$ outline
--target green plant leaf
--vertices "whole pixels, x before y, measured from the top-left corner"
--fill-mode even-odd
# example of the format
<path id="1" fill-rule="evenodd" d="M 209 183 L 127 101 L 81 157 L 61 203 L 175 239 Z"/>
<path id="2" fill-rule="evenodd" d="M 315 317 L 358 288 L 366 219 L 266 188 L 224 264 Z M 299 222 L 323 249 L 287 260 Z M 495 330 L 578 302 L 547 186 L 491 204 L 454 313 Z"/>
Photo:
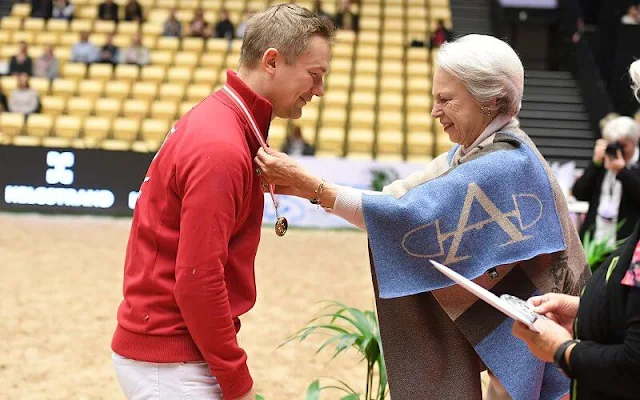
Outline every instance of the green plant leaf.
<path id="1" fill-rule="evenodd" d="M 350 394 L 348 395 L 343 397 L 339 400 L 358 400 L 360 399 L 360 395 L 358 394 Z"/>
<path id="2" fill-rule="evenodd" d="M 305 400 L 319 400 L 320 398 L 320 393 L 322 389 L 320 388 L 320 384 L 318 379 L 316 379 L 308 387 L 306 395 Z"/>
<path id="3" fill-rule="evenodd" d="M 265 400 L 263 396 L 259 394 L 256 394 L 256 400 Z"/>

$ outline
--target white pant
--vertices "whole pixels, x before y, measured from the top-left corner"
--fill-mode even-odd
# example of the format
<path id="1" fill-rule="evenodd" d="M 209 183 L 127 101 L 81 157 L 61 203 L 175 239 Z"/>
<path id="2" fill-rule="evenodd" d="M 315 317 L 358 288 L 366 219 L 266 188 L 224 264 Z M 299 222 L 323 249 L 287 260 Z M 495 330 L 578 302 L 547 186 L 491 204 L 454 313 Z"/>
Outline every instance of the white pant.
<path id="1" fill-rule="evenodd" d="M 124 357 L 112 352 L 112 359 L 118 380 L 126 398 L 130 400 L 187 400 L 191 399 L 222 400 L 222 391 L 216 379 L 212 374 L 207 364 L 203 362 L 187 363 L 152 363 L 133 360 Z"/>

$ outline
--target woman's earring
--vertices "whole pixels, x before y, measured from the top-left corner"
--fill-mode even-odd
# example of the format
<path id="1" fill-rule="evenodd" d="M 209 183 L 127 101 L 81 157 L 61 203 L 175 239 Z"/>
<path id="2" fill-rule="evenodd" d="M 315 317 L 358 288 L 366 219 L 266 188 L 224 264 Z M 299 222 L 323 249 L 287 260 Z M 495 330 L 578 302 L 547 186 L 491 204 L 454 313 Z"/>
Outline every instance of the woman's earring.
<path id="1" fill-rule="evenodd" d="M 487 115 L 485 116 L 491 115 L 491 109 L 488 107 L 481 107 L 480 110 L 481 115 Z"/>

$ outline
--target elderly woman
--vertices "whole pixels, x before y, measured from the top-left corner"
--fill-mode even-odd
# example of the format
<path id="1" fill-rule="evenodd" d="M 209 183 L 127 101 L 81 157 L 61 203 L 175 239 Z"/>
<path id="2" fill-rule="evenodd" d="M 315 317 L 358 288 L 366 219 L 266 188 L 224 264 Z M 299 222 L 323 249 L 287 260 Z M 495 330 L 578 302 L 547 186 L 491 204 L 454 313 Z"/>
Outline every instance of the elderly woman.
<path id="1" fill-rule="evenodd" d="M 580 297 L 551 293 L 529 299 L 535 311 L 546 315 L 551 319 L 536 321 L 534 326 L 540 333 L 534 333 L 521 324 L 514 323 L 513 333 L 527 343 L 533 353 L 544 361 L 553 361 L 571 380 L 571 398 L 581 400 L 592 399 L 605 400 L 638 398 L 640 393 L 640 309 L 640 221 L 622 246 L 601 264 L 587 284 Z M 630 71 L 636 87 L 636 95 L 640 86 L 640 60 L 632 64 Z"/>
<path id="2" fill-rule="evenodd" d="M 278 185 L 278 192 L 307 198 L 368 232 L 373 278 L 382 339 L 391 392 L 393 399 L 482 399 L 480 373 L 484 368 L 490 372 L 489 398 L 558 399 L 569 391 L 569 381 L 552 367 L 536 359 L 525 346 L 511 335 L 511 323 L 505 316 L 450 281 L 430 266 L 429 258 L 444 263 L 496 294 L 508 293 L 523 298 L 551 291 L 576 295 L 589 273 L 577 233 L 571 223 L 563 195 L 547 164 L 514 118 L 520 108 L 524 79 L 523 65 L 513 49 L 503 42 L 490 36 L 469 35 L 442 46 L 437 56 L 433 84 L 433 117 L 438 119 L 456 147 L 433 160 L 425 169 L 387 186 L 380 195 L 331 184 L 310 174 L 285 155 L 271 150 L 258 152 L 257 171 L 268 183 Z"/>
<path id="3" fill-rule="evenodd" d="M 500 313 L 450 281 L 430 266 L 429 259 L 442 262 L 496 294 L 507 293 L 523 298 L 550 291 L 576 295 L 589 273 L 577 233 L 571 224 L 562 192 L 541 155 L 514 118 L 520 109 L 524 80 L 522 63 L 511 47 L 496 38 L 480 35 L 470 35 L 443 45 L 438 54 L 433 81 L 433 117 L 438 119 L 453 142 L 458 144 L 449 152 L 434 159 L 425 169 L 387 186 L 381 195 L 333 185 L 310 174 L 285 155 L 271 150 L 258 152 L 257 171 L 269 183 L 278 185 L 278 192 L 307 198 L 368 232 L 371 252 L 372 272 L 384 351 L 392 397 L 398 399 L 481 399 L 480 371 L 487 369 L 490 373 L 489 398 L 556 399 L 569 392 L 569 381 L 548 365 L 537 360 L 511 333 L 511 323 Z"/>
<path id="4" fill-rule="evenodd" d="M 579 235 L 584 236 L 587 230 L 592 229 L 595 240 L 602 241 L 608 241 L 612 244 L 618 239 L 624 239 L 632 233 L 634 225 L 640 217 L 640 174 L 638 142 L 640 127 L 631 117 L 621 116 L 607 122 L 602 133 L 603 138 L 596 141 L 594 149 L 593 160 L 584 173 L 574 184 L 573 193 L 578 200 L 589 201 L 589 209 Z M 617 231 L 618 222 L 624 222 Z"/>

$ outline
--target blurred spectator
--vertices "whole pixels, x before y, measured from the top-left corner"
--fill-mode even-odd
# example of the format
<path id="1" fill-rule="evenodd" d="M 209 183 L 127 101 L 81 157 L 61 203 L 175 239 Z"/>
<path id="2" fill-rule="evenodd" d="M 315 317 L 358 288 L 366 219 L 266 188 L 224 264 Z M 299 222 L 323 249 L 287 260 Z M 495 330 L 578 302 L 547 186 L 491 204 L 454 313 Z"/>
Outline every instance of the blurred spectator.
<path id="1" fill-rule="evenodd" d="M 141 37 L 138 33 L 132 39 L 131 46 L 123 50 L 120 57 L 120 63 L 127 64 L 135 64 L 140 66 L 148 64 L 150 60 L 150 55 L 148 49 L 142 46 Z"/>
<path id="2" fill-rule="evenodd" d="M 119 19 L 118 13 L 119 9 L 118 5 L 112 0 L 105 0 L 104 2 L 99 4 L 98 9 L 98 19 L 103 20 L 111 20 L 117 23 Z"/>
<path id="3" fill-rule="evenodd" d="M 343 0 L 340 8 L 335 18 L 336 25 L 341 29 L 349 30 L 353 30 L 355 32 L 359 32 L 359 21 L 360 17 L 358 13 L 354 12 L 352 8 L 352 4 L 351 0 Z"/>
<path id="4" fill-rule="evenodd" d="M 52 0 L 31 0 L 31 11 L 30 16 L 33 18 L 42 18 L 48 20 L 52 15 L 53 5 Z"/>
<path id="5" fill-rule="evenodd" d="M 7 97 L 2 86 L 1 81 L 0 84 L 0 113 L 3 112 L 8 111 Z"/>
<path id="6" fill-rule="evenodd" d="M 286 140 L 281 150 L 283 152 L 289 155 L 294 156 L 298 156 L 302 155 L 307 156 L 311 156 L 315 155 L 315 147 L 307 143 L 303 138 L 300 126 L 296 125 L 293 130 L 291 134 L 287 136 Z"/>
<path id="7" fill-rule="evenodd" d="M 54 0 L 52 14 L 52 18 L 57 19 L 61 19 L 72 20 L 74 12 L 74 5 L 68 0 Z"/>
<path id="8" fill-rule="evenodd" d="M 163 36 L 174 37 L 181 37 L 182 33 L 182 27 L 181 23 L 177 20 L 176 15 L 176 10 L 175 8 L 170 11 L 168 19 L 164 22 L 163 29 Z"/>
<path id="9" fill-rule="evenodd" d="M 10 112 L 15 112 L 27 115 L 38 112 L 40 107 L 40 102 L 38 94 L 34 89 L 30 88 L 29 77 L 25 72 L 21 74 L 17 75 L 18 84 L 16 89 L 10 95 L 8 106 Z"/>
<path id="10" fill-rule="evenodd" d="M 25 41 L 19 42 L 19 47 L 18 54 L 11 57 L 9 64 L 9 74 L 14 75 L 22 73 L 25 73 L 31 76 L 33 72 L 33 65 L 32 58 L 28 54 L 28 47 Z"/>
<path id="11" fill-rule="evenodd" d="M 220 20 L 216 23 L 214 31 L 214 36 L 217 38 L 222 38 L 233 39 L 235 32 L 235 28 L 229 17 L 228 10 L 222 9 L 220 13 Z"/>
<path id="12" fill-rule="evenodd" d="M 58 63 L 57 59 L 54 54 L 54 46 L 49 46 L 41 56 L 36 59 L 34 67 L 34 75 L 38 77 L 45 77 L 49 79 L 54 79 L 58 77 Z"/>
<path id="13" fill-rule="evenodd" d="M 89 42 L 89 33 L 83 30 L 80 34 L 80 41 L 74 44 L 71 51 L 71 62 L 77 62 L 84 63 L 88 64 L 93 62 L 97 59 L 98 53 L 96 46 Z"/>
<path id="14" fill-rule="evenodd" d="M 431 48 L 435 48 L 439 47 L 444 43 L 450 40 L 451 36 L 451 32 L 446 28 L 443 20 L 439 19 L 437 22 L 437 28 L 433 33 L 430 38 L 430 44 Z"/>
<path id="15" fill-rule="evenodd" d="M 139 4 L 137 0 L 129 0 L 125 6 L 124 13 L 124 21 L 132 21 L 143 22 L 143 13 L 141 5 Z"/>
<path id="16" fill-rule="evenodd" d="M 322 5 L 322 0 L 314 0 L 313 12 L 320 16 L 327 17 L 325 18 L 333 19 L 331 15 L 323 10 Z"/>
<path id="17" fill-rule="evenodd" d="M 640 23 L 640 11 L 637 5 L 630 5 L 628 9 L 626 14 L 622 16 L 621 21 L 622 24 L 631 25 L 636 25 Z"/>
<path id="18" fill-rule="evenodd" d="M 193 37 L 202 37 L 204 38 L 208 36 L 207 32 L 209 25 L 204 18 L 204 11 L 200 8 L 194 11 L 194 17 L 189 25 L 189 35 Z"/>
<path id="19" fill-rule="evenodd" d="M 246 32 L 247 26 L 247 22 L 251 17 L 254 13 L 253 11 L 249 10 L 248 10 L 245 17 L 244 21 L 241 22 L 236 29 L 236 35 L 235 33 L 236 38 L 243 38 Z"/>
<path id="20" fill-rule="evenodd" d="M 98 55 L 97 62 L 102 63 L 108 63 L 114 65 L 118 63 L 119 57 L 119 48 L 113 44 L 113 38 L 115 34 L 111 33 L 107 36 L 105 44 L 101 48 Z"/>
<path id="21" fill-rule="evenodd" d="M 640 128 L 636 122 L 630 117 L 622 116 L 609 121 L 605 126 L 602 134 L 603 138 L 596 141 L 593 157 L 593 161 L 587 168 L 582 176 L 576 180 L 573 189 L 573 194 L 578 200 L 589 201 L 589 208 L 580 232 L 582 238 L 588 229 L 593 229 L 593 236 L 596 241 L 609 240 L 611 244 L 617 239 L 627 238 L 640 217 L 640 173 L 638 143 Z M 618 224 L 624 220 L 624 224 L 616 231 Z"/>

